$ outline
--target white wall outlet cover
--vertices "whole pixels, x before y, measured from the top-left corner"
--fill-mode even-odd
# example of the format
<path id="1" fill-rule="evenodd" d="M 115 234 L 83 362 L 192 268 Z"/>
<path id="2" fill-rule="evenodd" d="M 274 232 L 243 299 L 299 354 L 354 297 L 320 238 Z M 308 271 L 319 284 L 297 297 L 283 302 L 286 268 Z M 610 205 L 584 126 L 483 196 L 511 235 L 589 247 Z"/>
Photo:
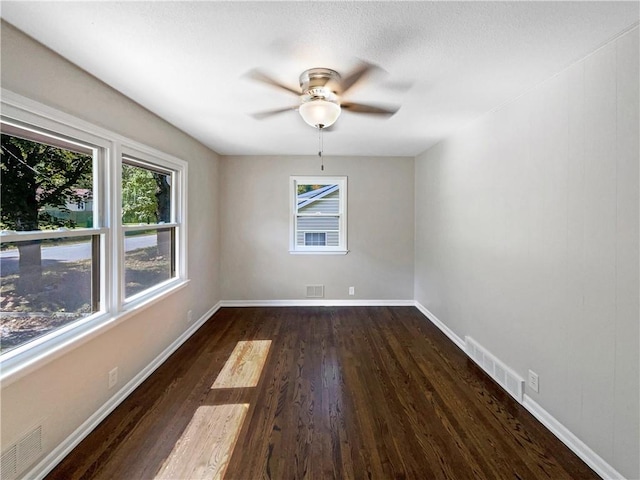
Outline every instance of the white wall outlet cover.
<path id="1" fill-rule="evenodd" d="M 117 383 L 118 379 L 118 368 L 116 367 L 109 371 L 108 378 L 108 388 L 110 389 L 114 387 Z"/>
<path id="2" fill-rule="evenodd" d="M 528 385 L 533 391 L 538 392 L 539 392 L 539 379 L 538 374 L 530 370 L 529 369 L 528 376 Z"/>

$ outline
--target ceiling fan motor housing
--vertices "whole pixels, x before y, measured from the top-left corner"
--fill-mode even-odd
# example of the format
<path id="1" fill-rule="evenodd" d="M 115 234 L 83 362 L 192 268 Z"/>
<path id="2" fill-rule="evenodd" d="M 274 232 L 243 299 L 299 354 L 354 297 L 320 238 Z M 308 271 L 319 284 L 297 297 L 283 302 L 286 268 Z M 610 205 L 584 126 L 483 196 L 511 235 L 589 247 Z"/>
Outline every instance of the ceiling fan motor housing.
<path id="1" fill-rule="evenodd" d="M 300 85 L 303 95 L 307 95 L 319 98 L 325 98 L 326 95 L 331 94 L 336 95 L 336 89 L 339 87 L 341 78 L 338 72 L 334 70 L 326 68 L 313 68 L 305 71 L 300 75 L 299 80 Z"/>

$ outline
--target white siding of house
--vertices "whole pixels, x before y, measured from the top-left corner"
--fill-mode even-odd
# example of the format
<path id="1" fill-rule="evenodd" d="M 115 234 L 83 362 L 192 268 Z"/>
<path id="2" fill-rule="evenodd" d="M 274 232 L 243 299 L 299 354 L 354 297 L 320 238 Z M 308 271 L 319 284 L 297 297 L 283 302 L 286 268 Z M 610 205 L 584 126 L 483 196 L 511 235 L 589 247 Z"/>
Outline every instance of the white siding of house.
<path id="1" fill-rule="evenodd" d="M 297 218 L 296 245 L 301 246 L 305 246 L 305 233 L 310 232 L 322 232 L 326 233 L 326 246 L 339 246 L 339 216 L 325 216 L 339 214 L 340 204 L 340 191 L 337 190 L 297 210 L 299 214 L 317 214 L 317 216 L 302 216 Z"/>
<path id="2" fill-rule="evenodd" d="M 311 213 L 334 214 L 339 214 L 339 200 L 340 190 L 335 191 L 322 198 L 312 202 L 310 204 L 299 209 L 299 213 L 306 214 Z"/>

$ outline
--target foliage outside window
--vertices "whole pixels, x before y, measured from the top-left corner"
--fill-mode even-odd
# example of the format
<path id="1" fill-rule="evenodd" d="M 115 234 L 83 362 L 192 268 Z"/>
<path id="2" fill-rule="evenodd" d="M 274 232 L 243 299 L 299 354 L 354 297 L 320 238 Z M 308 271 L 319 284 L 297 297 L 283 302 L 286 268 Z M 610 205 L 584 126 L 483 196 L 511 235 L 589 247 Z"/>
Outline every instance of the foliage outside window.
<path id="1" fill-rule="evenodd" d="M 343 254 L 347 253 L 346 201 L 347 195 L 347 184 L 346 177 L 299 177 L 291 177 L 291 204 L 290 253 L 326 253 Z"/>

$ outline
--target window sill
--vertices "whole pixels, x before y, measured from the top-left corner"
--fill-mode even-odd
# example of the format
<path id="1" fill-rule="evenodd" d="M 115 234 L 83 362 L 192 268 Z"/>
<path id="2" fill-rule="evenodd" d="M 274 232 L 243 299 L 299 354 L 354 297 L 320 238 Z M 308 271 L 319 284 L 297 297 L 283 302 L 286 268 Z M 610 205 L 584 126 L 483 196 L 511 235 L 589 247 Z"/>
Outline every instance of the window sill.
<path id="1" fill-rule="evenodd" d="M 349 253 L 349 250 L 289 250 L 289 253 L 293 255 L 345 255 Z"/>

